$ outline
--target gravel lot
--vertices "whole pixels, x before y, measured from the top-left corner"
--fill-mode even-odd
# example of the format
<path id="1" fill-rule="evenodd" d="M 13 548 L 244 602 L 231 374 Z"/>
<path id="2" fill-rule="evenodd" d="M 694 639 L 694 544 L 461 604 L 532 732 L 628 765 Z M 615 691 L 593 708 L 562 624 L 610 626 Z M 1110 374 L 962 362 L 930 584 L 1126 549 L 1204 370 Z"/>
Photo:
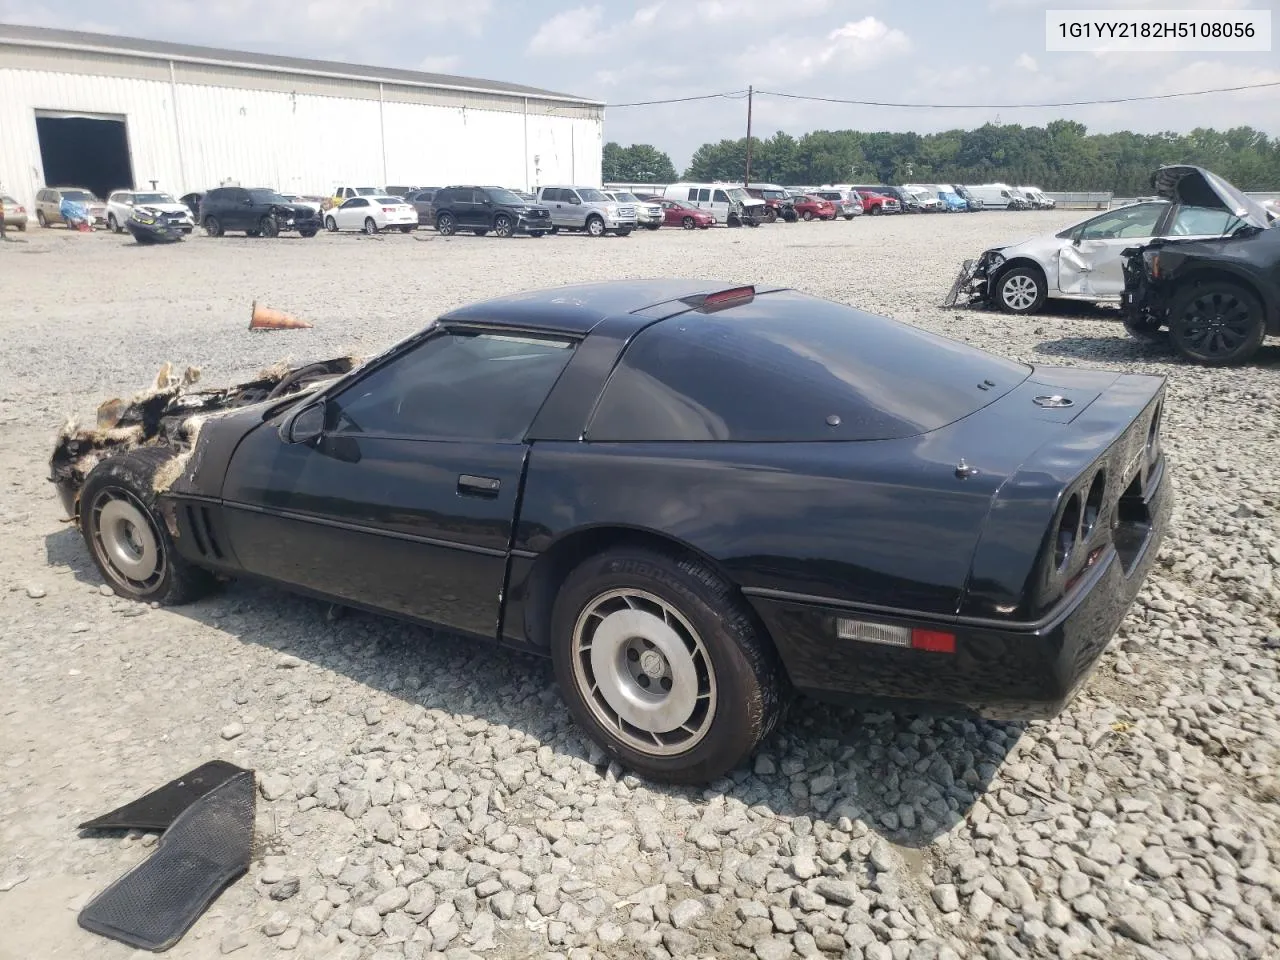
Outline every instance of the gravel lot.
<path id="1" fill-rule="evenodd" d="M 496 957 L 847 957 L 868 960 L 954 960 L 967 957 L 1218 958 L 1280 956 L 1279 524 L 1280 350 L 1271 345 L 1247 368 L 1216 372 L 1182 365 L 1164 345 L 1135 344 L 1107 312 L 1071 310 L 1026 320 L 936 308 L 964 256 L 1078 219 L 1063 212 L 886 218 L 597 240 L 326 236 L 276 241 L 196 238 L 175 247 L 141 249 L 122 237 L 33 230 L 0 249 L 0 959 L 134 957 L 134 951 L 76 928 L 78 906 L 148 853 L 155 836 L 78 833 L 74 826 L 217 756 L 258 770 L 260 858 L 171 953 L 174 958 L 297 956 L 340 960 Z M 598 762 L 562 709 L 548 664 L 356 613 L 331 623 L 322 604 L 242 583 L 191 607 L 156 610 L 107 595 L 76 531 L 62 522 L 46 469 L 53 433 L 65 416 L 146 386 L 164 361 L 202 366 L 208 385 L 232 381 L 271 363 L 379 349 L 453 305 L 524 288 L 587 280 L 671 274 L 788 284 L 953 336 L 1024 361 L 1166 373 L 1171 383 L 1164 428 L 1179 505 L 1157 568 L 1089 686 L 1060 719 L 1023 725 L 854 713 L 801 702 L 751 765 L 705 791 L 658 788 Z M 246 328 L 253 299 L 314 320 L 315 330 L 251 335 Z"/>

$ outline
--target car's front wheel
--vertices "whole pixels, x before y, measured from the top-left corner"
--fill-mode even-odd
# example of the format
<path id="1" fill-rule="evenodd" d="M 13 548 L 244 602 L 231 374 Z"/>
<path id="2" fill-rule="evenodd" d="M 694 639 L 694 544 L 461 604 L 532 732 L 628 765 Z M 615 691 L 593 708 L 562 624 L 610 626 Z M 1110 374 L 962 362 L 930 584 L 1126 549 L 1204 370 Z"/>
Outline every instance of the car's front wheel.
<path id="1" fill-rule="evenodd" d="M 639 548 L 617 548 L 587 559 L 568 576 L 555 602 L 552 625 L 552 653 L 557 680 L 576 720 L 612 758 L 649 778 L 675 783 L 702 783 L 719 777 L 743 761 L 776 724 L 784 705 L 785 682 L 775 651 L 732 586 L 694 557 Z"/>
<path id="2" fill-rule="evenodd" d="M 109 457 L 95 466 L 86 479 L 80 497 L 80 528 L 96 566 L 114 591 L 120 596 L 142 601 L 175 604 L 191 601 L 208 592 L 216 582 L 211 573 L 191 564 L 178 555 L 156 505 L 156 476 L 163 468 L 170 467 L 175 455 L 167 448 L 146 447 Z"/>
<path id="3" fill-rule="evenodd" d="M 1231 281 L 1212 281 L 1190 286 L 1175 298 L 1169 312 L 1169 332 L 1171 341 L 1180 354 L 1191 361 L 1208 366 L 1225 366 L 1244 363 L 1258 350 L 1265 336 L 1265 318 L 1261 302 L 1252 292 Z"/>
<path id="4" fill-rule="evenodd" d="M 1043 275 L 1032 267 L 1018 267 L 1009 270 L 1001 276 L 997 283 L 996 298 L 1000 308 L 1006 312 L 1019 315 L 1034 313 L 1042 307 L 1047 296 L 1047 289 Z"/>
<path id="5" fill-rule="evenodd" d="M 223 234 L 223 228 L 218 219 L 214 216 L 210 216 L 205 218 L 203 225 L 207 236 L 212 237 L 221 237 Z"/>
<path id="6" fill-rule="evenodd" d="M 682 218 L 681 223 L 682 228 L 686 230 L 693 230 L 697 225 L 695 219 L 691 216 L 686 216 Z"/>
<path id="7" fill-rule="evenodd" d="M 493 229 L 496 235 L 501 238 L 511 238 L 514 234 L 514 226 L 511 218 L 505 215 L 498 215 L 493 222 Z"/>
<path id="8" fill-rule="evenodd" d="M 604 220 L 598 216 L 590 216 L 586 222 L 586 231 L 593 237 L 603 237 L 606 232 Z"/>

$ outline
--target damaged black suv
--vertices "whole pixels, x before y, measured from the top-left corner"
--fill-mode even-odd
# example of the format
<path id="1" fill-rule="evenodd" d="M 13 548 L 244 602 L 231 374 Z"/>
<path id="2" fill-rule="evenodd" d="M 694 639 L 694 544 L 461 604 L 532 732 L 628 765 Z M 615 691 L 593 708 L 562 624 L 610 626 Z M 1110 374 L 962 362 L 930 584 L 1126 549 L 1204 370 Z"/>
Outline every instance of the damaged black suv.
<path id="1" fill-rule="evenodd" d="M 1280 223 L 1258 203 L 1212 172 L 1191 166 L 1167 166 L 1153 174 L 1152 184 L 1159 194 L 1174 196 L 1189 211 L 1212 223 L 1216 236 L 1204 237 L 1210 230 L 1190 225 L 1185 232 L 1194 235 L 1182 240 L 1175 235 L 1123 250 L 1124 289 L 1121 306 L 1127 331 L 1142 340 L 1158 337 L 1164 327 L 1174 348 L 1188 360 L 1213 367 L 1245 363 L 1255 354 L 1267 335 L 1280 335 Z"/>
<path id="2" fill-rule="evenodd" d="M 249 237 L 274 237 L 284 231 L 296 231 L 303 237 L 314 237 L 319 231 L 321 223 L 317 212 L 309 206 L 292 204 L 274 191 L 266 188 L 220 187 L 207 192 L 199 204 L 198 222 L 210 237 L 220 237 L 227 231 L 243 231 Z"/>

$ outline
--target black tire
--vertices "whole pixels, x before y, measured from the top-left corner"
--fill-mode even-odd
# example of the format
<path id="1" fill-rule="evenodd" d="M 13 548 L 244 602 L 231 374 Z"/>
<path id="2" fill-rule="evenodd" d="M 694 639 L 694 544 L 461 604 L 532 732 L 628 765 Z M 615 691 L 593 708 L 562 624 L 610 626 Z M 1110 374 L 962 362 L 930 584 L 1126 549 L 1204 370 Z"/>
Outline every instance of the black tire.
<path id="1" fill-rule="evenodd" d="M 277 237 L 280 232 L 279 223 L 273 216 L 268 215 L 263 217 L 260 222 L 259 229 L 262 237 L 270 239 Z"/>
<path id="2" fill-rule="evenodd" d="M 109 214 L 108 219 L 108 226 L 111 231 L 116 234 L 119 234 L 124 232 L 117 219 L 114 214 Z"/>
<path id="3" fill-rule="evenodd" d="M 606 227 L 603 219 L 597 215 L 592 215 L 586 220 L 585 225 L 586 232 L 593 237 L 603 237 L 606 233 Z"/>
<path id="4" fill-rule="evenodd" d="M 846 221 L 850 221 L 854 219 L 855 214 L 846 214 L 842 216 Z"/>
<path id="5" fill-rule="evenodd" d="M 438 233 L 443 236 L 453 236 L 456 232 L 456 221 L 452 214 L 446 213 L 440 213 L 436 219 L 436 228 Z"/>
<path id="6" fill-rule="evenodd" d="M 218 219 L 214 216 L 210 216 L 205 218 L 203 225 L 207 235 L 211 237 L 219 237 L 223 236 L 223 229 Z"/>
<path id="7" fill-rule="evenodd" d="M 93 468 L 86 479 L 80 498 L 80 528 L 94 563 L 117 595 L 135 600 L 173 605 L 189 602 L 209 593 L 217 583 L 212 573 L 188 562 L 178 554 L 156 504 L 155 480 L 158 472 L 175 458 L 173 451 L 163 447 L 145 447 L 108 457 Z M 136 555 L 143 570 L 127 569 L 109 544 L 127 542 L 129 547 L 139 545 Z M 136 579 L 131 576 L 152 568 L 149 550 L 154 554 L 154 569 L 147 577 Z"/>
<path id="8" fill-rule="evenodd" d="M 790 223 L 794 223 L 798 221 L 798 216 L 794 210 L 791 210 L 784 213 L 783 217 L 786 222 Z"/>
<path id="9" fill-rule="evenodd" d="M 686 216 L 682 218 L 681 225 L 684 230 L 693 230 L 697 226 L 696 222 L 692 216 Z"/>
<path id="10" fill-rule="evenodd" d="M 312 238 L 316 236 L 319 230 L 312 228 L 308 229 L 300 230 L 299 233 L 302 238 Z"/>
<path id="11" fill-rule="evenodd" d="M 49 224 L 48 220 L 43 210 L 37 210 L 37 219 L 38 223 L 41 228 L 48 228 Z"/>
<path id="12" fill-rule="evenodd" d="M 995 285 L 995 300 L 1002 311 L 1017 315 L 1027 315 L 1040 311 L 1047 297 L 1047 286 L 1043 274 L 1037 269 L 1030 267 L 1015 267 L 1001 274 Z"/>
<path id="13" fill-rule="evenodd" d="M 871 208 L 868 212 L 872 215 L 878 216 L 883 214 L 883 209 L 882 205 L 876 205 Z"/>
<path id="14" fill-rule="evenodd" d="M 778 218 L 777 210 L 773 208 L 768 208 L 766 214 L 766 222 L 771 223 L 769 224 L 775 223 Z"/>
<path id="15" fill-rule="evenodd" d="M 399 228 L 402 233 L 407 235 L 413 231 L 415 227 L 411 225 L 404 225 Z"/>
<path id="16" fill-rule="evenodd" d="M 655 224 L 645 224 L 647 230 L 654 231 L 659 230 L 662 225 L 660 222 Z"/>
<path id="17" fill-rule="evenodd" d="M 1225 366 L 1243 364 L 1254 355 L 1264 340 L 1266 332 L 1265 316 L 1261 302 L 1253 293 L 1241 285 L 1228 281 L 1211 280 L 1205 283 L 1191 284 L 1174 296 L 1169 313 L 1169 334 L 1172 344 L 1184 358 L 1205 366 Z"/>
<path id="18" fill-rule="evenodd" d="M 558 593 L 552 616 L 552 657 L 558 683 L 576 721 L 609 756 L 648 778 L 673 783 L 706 783 L 739 765 L 772 730 L 783 712 L 787 687 L 775 650 L 734 588 L 693 556 L 623 546 L 589 558 L 569 574 Z M 578 632 L 592 631 L 591 640 L 602 644 L 598 627 L 607 621 L 587 614 L 615 603 L 609 596 L 617 591 L 654 599 L 652 610 L 663 605 L 679 617 L 650 618 L 669 627 L 688 657 L 698 697 L 686 724 L 698 724 L 687 749 L 681 751 L 678 739 L 688 727 L 676 728 L 666 735 L 671 741 L 669 754 L 641 750 L 618 720 L 606 721 L 611 712 L 602 688 L 592 683 L 595 667 L 590 650 L 575 653 Z M 631 639 L 618 648 L 618 675 L 638 669 L 645 659 L 631 656 Z M 660 681 L 672 692 L 670 680 L 674 675 L 665 657 L 657 657 L 668 669 Z"/>
<path id="19" fill-rule="evenodd" d="M 803 220 L 807 222 L 811 222 L 814 218 L 813 212 L 809 210 L 805 210 L 802 215 Z"/>
<path id="20" fill-rule="evenodd" d="M 363 227 L 363 232 L 367 235 L 371 236 L 379 234 L 379 229 L 375 220 L 371 217 L 367 217 L 364 222 Z"/>
<path id="21" fill-rule="evenodd" d="M 338 228 L 335 217 L 330 216 L 325 219 L 325 227 L 328 232 L 337 232 Z"/>
<path id="22" fill-rule="evenodd" d="M 509 238 L 513 237 L 515 232 L 513 223 L 510 217 L 503 214 L 499 214 L 494 218 L 493 225 L 493 230 L 498 237 L 503 238 Z"/>
<path id="23" fill-rule="evenodd" d="M 728 215 L 726 218 L 726 224 L 728 227 L 735 228 L 743 226 L 741 218 L 735 215 Z"/>

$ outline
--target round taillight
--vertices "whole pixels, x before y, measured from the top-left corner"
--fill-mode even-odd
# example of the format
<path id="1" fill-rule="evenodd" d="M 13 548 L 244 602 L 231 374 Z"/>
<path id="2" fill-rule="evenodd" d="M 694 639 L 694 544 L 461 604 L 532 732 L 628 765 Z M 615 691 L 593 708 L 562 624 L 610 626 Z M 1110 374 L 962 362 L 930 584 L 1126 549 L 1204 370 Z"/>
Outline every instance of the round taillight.
<path id="1" fill-rule="evenodd" d="M 1094 477 L 1087 494 L 1084 506 L 1081 534 L 1081 538 L 1087 538 L 1094 528 L 1101 512 L 1104 501 L 1106 486 L 1105 471 L 1100 470 Z"/>
<path id="2" fill-rule="evenodd" d="M 1081 503 L 1079 494 L 1072 494 L 1065 507 L 1058 525 L 1055 540 L 1055 564 L 1058 569 L 1065 567 L 1078 540 L 1081 517 Z"/>

